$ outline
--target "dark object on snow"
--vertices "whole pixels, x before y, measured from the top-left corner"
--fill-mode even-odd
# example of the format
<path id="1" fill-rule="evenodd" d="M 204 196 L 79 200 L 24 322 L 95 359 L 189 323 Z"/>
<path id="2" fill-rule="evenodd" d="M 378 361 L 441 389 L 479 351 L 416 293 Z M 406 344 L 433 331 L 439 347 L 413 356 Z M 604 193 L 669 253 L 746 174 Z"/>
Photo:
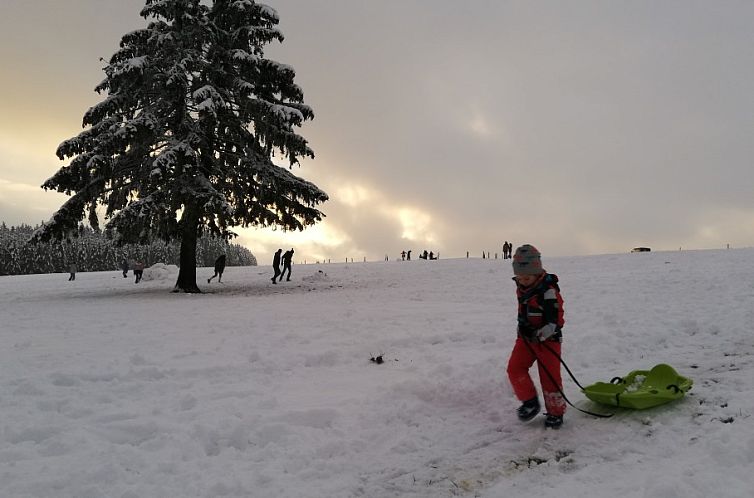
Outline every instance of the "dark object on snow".
<path id="1" fill-rule="evenodd" d="M 545 427 L 558 430 L 562 426 L 563 420 L 562 416 L 551 415 L 547 414 L 545 421 Z"/>
<path id="2" fill-rule="evenodd" d="M 531 399 L 526 401 L 517 409 L 517 413 L 519 420 L 524 421 L 530 420 L 539 413 L 541 407 L 538 399 L 539 398 L 535 397 Z"/>
<path id="3" fill-rule="evenodd" d="M 384 364 L 383 355 L 378 355 L 380 356 L 372 357 L 371 356 L 370 361 L 377 364 Z"/>
<path id="4" fill-rule="evenodd" d="M 632 253 L 641 252 L 650 252 L 651 250 L 651 248 L 645 247 L 636 247 L 631 250 Z"/>

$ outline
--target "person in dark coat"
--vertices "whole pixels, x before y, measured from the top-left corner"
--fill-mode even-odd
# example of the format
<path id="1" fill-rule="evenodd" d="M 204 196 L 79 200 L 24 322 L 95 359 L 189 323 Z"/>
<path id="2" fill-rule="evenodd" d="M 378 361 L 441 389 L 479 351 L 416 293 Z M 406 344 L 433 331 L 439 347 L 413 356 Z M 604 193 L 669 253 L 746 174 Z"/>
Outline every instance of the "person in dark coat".
<path id="1" fill-rule="evenodd" d="M 142 279 L 143 273 L 145 267 L 144 263 L 138 260 L 137 260 L 134 265 L 133 271 L 135 276 L 135 283 L 139 283 Z"/>
<path id="2" fill-rule="evenodd" d="M 68 280 L 71 281 L 75 280 L 75 276 L 77 271 L 77 266 L 75 263 L 71 263 L 69 267 L 69 271 L 70 275 Z"/>
<path id="3" fill-rule="evenodd" d="M 291 271 L 292 255 L 293 257 L 294 251 L 292 247 L 290 250 L 285 252 L 282 257 L 283 267 L 282 273 L 280 277 L 281 282 L 287 271 L 288 273 L 286 281 L 290 281 Z"/>
<path id="4" fill-rule="evenodd" d="M 277 279 L 281 274 L 280 269 L 280 265 L 282 249 L 278 249 L 275 253 L 273 260 L 273 267 L 275 274 L 271 279 L 273 284 L 277 284 Z"/>
<path id="5" fill-rule="evenodd" d="M 127 278 L 127 273 L 129 268 L 129 264 L 127 259 L 125 257 L 121 263 L 121 268 L 123 272 L 123 277 L 126 278 Z"/>
<path id="6" fill-rule="evenodd" d="M 218 277 L 218 282 L 221 283 L 222 275 L 224 271 L 226 264 L 226 255 L 222 253 L 216 260 L 214 264 L 214 275 L 207 280 L 209 284 L 213 278 Z"/>

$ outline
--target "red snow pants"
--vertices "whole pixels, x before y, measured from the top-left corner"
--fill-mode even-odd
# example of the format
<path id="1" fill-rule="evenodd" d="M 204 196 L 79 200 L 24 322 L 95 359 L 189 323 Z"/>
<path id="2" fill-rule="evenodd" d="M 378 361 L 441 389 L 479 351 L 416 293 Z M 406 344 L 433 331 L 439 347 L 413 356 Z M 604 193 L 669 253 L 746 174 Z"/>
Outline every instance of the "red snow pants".
<path id="1" fill-rule="evenodd" d="M 562 390 L 562 383 L 559 357 L 561 353 L 561 342 L 547 341 L 545 348 L 542 343 L 525 343 L 521 337 L 517 337 L 507 368 L 508 377 L 517 398 L 522 402 L 537 397 L 537 392 L 529 372 L 530 367 L 537 361 L 539 376 L 543 394 L 546 411 L 551 415 L 562 416 L 566 409 L 566 403 L 559 391 Z M 545 373 L 545 368 L 550 375 Z"/>

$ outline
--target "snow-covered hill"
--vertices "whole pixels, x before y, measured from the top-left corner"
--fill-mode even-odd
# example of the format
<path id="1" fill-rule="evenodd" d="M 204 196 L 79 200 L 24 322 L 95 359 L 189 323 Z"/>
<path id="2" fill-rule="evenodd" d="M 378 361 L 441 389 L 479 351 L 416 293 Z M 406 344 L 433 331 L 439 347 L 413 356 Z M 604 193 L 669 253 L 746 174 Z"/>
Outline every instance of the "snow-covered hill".
<path id="1" fill-rule="evenodd" d="M 751 497 L 754 477 L 754 250 L 628 254 L 544 259 L 546 269 L 560 276 L 566 311 L 564 358 L 583 385 L 665 362 L 695 381 L 693 391 L 680 402 L 641 412 L 621 411 L 612 419 L 595 419 L 570 408 L 561 431 L 543 430 L 541 417 L 522 425 L 515 417 L 516 402 L 506 379 L 505 366 L 515 335 L 515 301 L 509 261 L 471 259 L 294 266 L 292 281 L 272 286 L 269 267 L 227 268 L 223 284 L 204 285 L 204 295 L 172 294 L 168 279 L 134 283 L 117 272 L 79 273 L 72 283 L 65 274 L 1 277 L 0 287 L 0 495 L 6 497 L 134 498 L 197 497 L 442 497 L 446 496 L 523 497 Z M 588 402 L 564 372 L 566 394 L 581 407 L 609 411 Z M 200 268 L 200 285 L 214 272 Z M 383 354 L 383 365 L 369 361 Z"/>

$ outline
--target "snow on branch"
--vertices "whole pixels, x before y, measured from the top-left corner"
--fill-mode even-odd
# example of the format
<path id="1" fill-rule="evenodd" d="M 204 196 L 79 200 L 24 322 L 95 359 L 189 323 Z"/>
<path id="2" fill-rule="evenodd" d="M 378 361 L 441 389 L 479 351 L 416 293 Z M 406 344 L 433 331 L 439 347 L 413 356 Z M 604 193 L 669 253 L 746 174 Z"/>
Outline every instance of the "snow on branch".
<path id="1" fill-rule="evenodd" d="M 144 70 L 148 63 L 148 56 L 136 56 L 124 60 L 115 62 L 110 65 L 108 73 L 110 78 L 118 78 L 133 72 L 143 73 Z"/>
<path id="2" fill-rule="evenodd" d="M 270 161 L 260 164 L 255 163 L 251 161 L 244 161 L 245 165 L 254 171 L 254 177 L 259 184 L 277 191 L 283 191 L 290 192 L 293 197 L 301 199 L 310 206 L 328 200 L 328 195 L 314 184 L 295 175 L 287 169 L 276 165 Z"/>
<path id="3" fill-rule="evenodd" d="M 241 49 L 233 49 L 231 52 L 231 56 L 233 60 L 244 62 L 254 63 L 259 61 L 260 57 Z"/>
<path id="4" fill-rule="evenodd" d="M 192 96 L 195 101 L 199 102 L 196 107 L 196 110 L 200 112 L 206 112 L 216 116 L 215 108 L 218 106 L 225 106 L 225 101 L 216 89 L 211 85 L 205 85 L 194 92 Z"/>
<path id="5" fill-rule="evenodd" d="M 148 234 L 150 230 L 151 221 L 160 217 L 170 211 L 170 207 L 161 200 L 164 194 L 158 191 L 144 197 L 131 202 L 113 216 L 106 226 L 107 229 L 114 229 L 116 241 L 120 239 L 126 234 L 130 234 L 129 238 L 136 234 L 139 238 L 143 238 Z"/>
<path id="6" fill-rule="evenodd" d="M 83 214 L 86 202 L 81 195 L 78 194 L 73 196 L 60 207 L 53 215 L 49 221 L 44 223 L 34 232 L 29 240 L 30 243 L 42 242 L 46 242 L 54 238 L 60 240 L 69 236 L 69 234 L 77 229 L 79 220 L 83 219 Z"/>
<path id="7" fill-rule="evenodd" d="M 116 93 L 107 96 L 103 101 L 89 108 L 84 115 L 83 124 L 87 125 L 87 124 L 91 125 L 100 121 L 107 116 L 111 116 L 119 112 L 126 99 Z"/>
<path id="8" fill-rule="evenodd" d="M 190 163 L 196 163 L 197 153 L 188 143 L 183 142 L 179 142 L 167 148 L 160 153 L 152 163 L 152 169 L 150 173 L 151 176 L 161 175 L 166 171 L 171 171 L 178 162 L 184 163 L 187 161 L 179 161 L 180 157 L 191 159 Z"/>
<path id="9" fill-rule="evenodd" d="M 222 100 L 219 94 L 216 90 L 213 85 L 205 85 L 193 92 L 192 97 L 196 100 L 215 99 Z"/>
<path id="10" fill-rule="evenodd" d="M 196 192 L 203 202 L 203 207 L 205 211 L 224 215 L 229 217 L 233 215 L 234 209 L 227 200 L 226 196 L 217 190 L 207 178 L 201 175 L 196 178 L 197 183 L 199 184 Z"/>
<path id="11" fill-rule="evenodd" d="M 255 91 L 255 86 L 241 78 L 235 78 L 233 82 L 233 86 L 239 90 L 243 94 L 253 94 Z"/>
<path id="12" fill-rule="evenodd" d="M 295 76 L 295 70 L 292 66 L 269 59 L 265 59 L 265 64 L 272 67 L 278 71 L 278 72 L 283 73 L 290 77 Z"/>
<path id="13" fill-rule="evenodd" d="M 279 16 L 277 11 L 273 8 L 265 4 L 257 3 L 251 0 L 234 0 L 231 4 L 232 8 L 242 12 L 247 11 L 251 12 L 256 11 L 260 15 L 275 23 L 279 23 Z"/>
<path id="14" fill-rule="evenodd" d="M 94 205 L 94 199 L 101 194 L 104 187 L 104 182 L 103 178 L 98 176 L 90 181 L 84 186 L 58 209 L 47 223 L 43 223 L 32 235 L 30 242 L 45 242 L 55 238 L 59 240 L 68 237 L 77 230 L 79 221 L 84 217 L 84 211 L 87 205 Z M 47 189 L 47 182 L 43 188 Z"/>
<path id="15" fill-rule="evenodd" d="M 286 105 L 278 104 L 270 104 L 270 108 L 272 112 L 282 119 L 287 122 L 301 123 L 304 119 L 302 112 L 295 108 Z"/>
<path id="16" fill-rule="evenodd" d="M 277 11 L 273 8 L 265 4 L 257 4 L 260 12 L 265 16 L 279 23 L 279 15 Z"/>

